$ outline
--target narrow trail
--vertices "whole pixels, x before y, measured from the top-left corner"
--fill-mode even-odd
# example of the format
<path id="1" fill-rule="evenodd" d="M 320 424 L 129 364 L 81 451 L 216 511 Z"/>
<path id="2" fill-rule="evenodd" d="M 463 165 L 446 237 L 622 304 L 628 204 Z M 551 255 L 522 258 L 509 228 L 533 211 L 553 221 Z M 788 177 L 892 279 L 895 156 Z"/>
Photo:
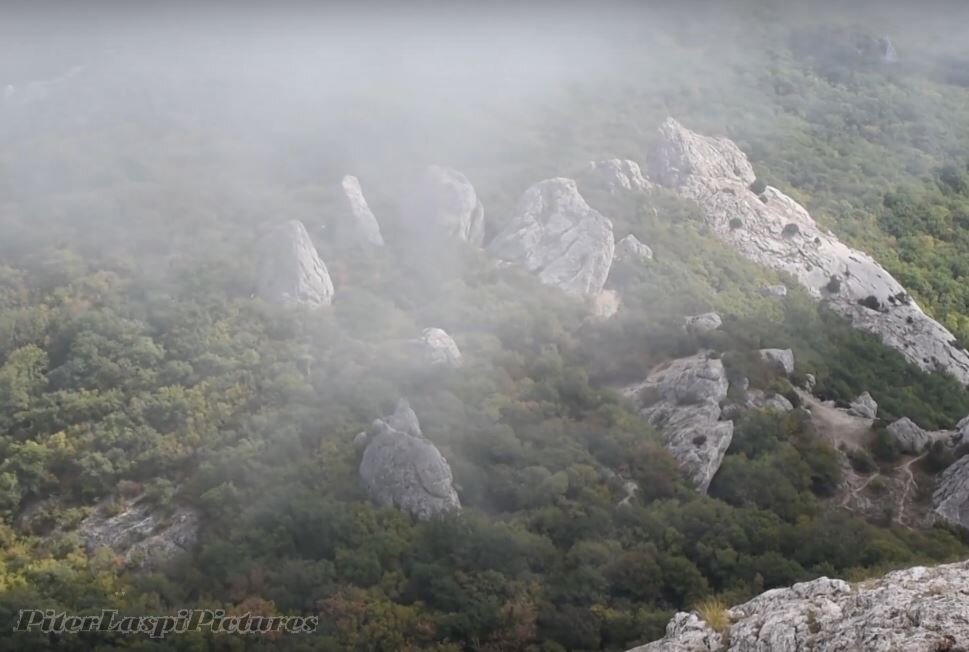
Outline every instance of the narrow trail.
<path id="1" fill-rule="evenodd" d="M 911 469 L 912 464 L 924 458 L 928 453 L 926 452 L 904 463 L 895 469 L 896 471 L 900 469 L 904 472 L 907 477 L 903 491 L 899 499 L 896 512 L 899 525 L 905 526 L 904 519 L 904 513 L 906 501 L 911 491 L 912 487 L 918 487 L 917 483 Z"/>

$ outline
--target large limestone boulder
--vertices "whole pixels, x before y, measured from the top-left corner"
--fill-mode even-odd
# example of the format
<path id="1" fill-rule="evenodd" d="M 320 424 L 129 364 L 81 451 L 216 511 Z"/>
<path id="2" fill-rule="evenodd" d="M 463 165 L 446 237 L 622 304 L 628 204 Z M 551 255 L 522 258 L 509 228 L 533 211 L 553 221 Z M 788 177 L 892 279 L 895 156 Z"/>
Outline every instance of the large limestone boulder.
<path id="1" fill-rule="evenodd" d="M 667 448 L 697 489 L 702 492 L 706 492 L 723 459 L 732 439 L 734 423 L 721 420 L 720 403 L 727 395 L 728 381 L 721 359 L 708 358 L 704 352 L 690 357 L 676 360 L 653 371 L 643 382 L 625 389 L 623 393 L 640 405 L 640 414 L 664 435 Z"/>
<path id="2" fill-rule="evenodd" d="M 696 134 L 670 118 L 660 128 L 658 146 L 649 161 L 649 178 L 697 202 L 711 231 L 747 258 L 762 265 L 792 274 L 815 298 L 827 301 L 832 308 L 849 319 L 854 326 L 879 335 L 886 345 L 896 349 L 912 363 L 926 370 L 947 372 L 964 384 L 969 384 L 969 353 L 959 346 L 950 332 L 923 312 L 898 282 L 869 255 L 846 246 L 833 234 L 819 227 L 804 208 L 784 193 L 770 186 L 758 195 L 751 188 L 756 176 L 745 155 L 728 139 L 707 137 Z"/>
<path id="3" fill-rule="evenodd" d="M 426 172 L 422 190 L 420 208 L 425 219 L 434 227 L 448 236 L 466 241 L 476 246 L 482 246 L 485 234 L 484 209 L 473 186 L 465 175 L 454 169 L 437 165 L 431 165 Z"/>
<path id="4" fill-rule="evenodd" d="M 866 391 L 861 394 L 853 401 L 849 405 L 848 413 L 852 415 L 870 419 L 876 419 L 878 407 L 877 403 L 873 398 L 870 393 Z"/>
<path id="5" fill-rule="evenodd" d="M 969 530 L 969 455 L 965 455 L 952 464 L 942 473 L 933 495 L 934 512 L 946 522 Z"/>
<path id="6" fill-rule="evenodd" d="M 375 246 L 383 246 L 384 242 L 379 225 L 365 198 L 359 181 L 355 176 L 346 175 L 341 182 L 341 188 L 346 210 L 346 223 L 352 239 L 360 243 Z"/>
<path id="7" fill-rule="evenodd" d="M 932 440 L 930 434 L 921 428 L 906 416 L 890 424 L 886 429 L 900 452 L 914 455 L 921 453 Z"/>
<path id="8" fill-rule="evenodd" d="M 418 342 L 424 359 L 433 366 L 446 366 L 452 368 L 459 368 L 463 362 L 462 355 L 457 345 L 448 333 L 439 328 L 425 328 Z"/>
<path id="9" fill-rule="evenodd" d="M 719 329 L 722 325 L 722 318 L 717 312 L 710 312 L 686 317 L 684 321 L 684 330 L 695 333 L 699 333 L 710 332 Z"/>
<path id="10" fill-rule="evenodd" d="M 728 630 L 721 633 L 715 631 L 696 614 L 679 613 L 669 622 L 664 639 L 633 649 L 628 652 L 751 652 L 821 650 L 828 652 L 933 652 L 965 649 L 969 644 L 969 593 L 965 589 L 969 582 L 969 561 L 929 568 L 915 567 L 890 573 L 880 578 L 852 585 L 844 581 L 824 577 L 785 588 L 769 590 L 748 602 L 727 610 Z"/>
<path id="11" fill-rule="evenodd" d="M 611 194 L 619 194 L 625 192 L 641 192 L 648 189 L 651 185 L 644 177 L 638 164 L 632 160 L 614 159 L 597 161 L 590 161 L 588 167 L 595 181 Z"/>
<path id="12" fill-rule="evenodd" d="M 589 206 L 579 192 L 574 180 L 562 178 L 555 178 L 539 182 L 528 189 L 518 202 L 512 219 L 488 246 L 488 250 L 499 259 L 521 265 L 538 276 L 543 283 L 555 286 L 572 295 L 592 298 L 601 292 L 608 276 L 614 256 L 615 245 L 611 221 Z"/>
<path id="13" fill-rule="evenodd" d="M 314 307 L 331 305 L 334 293 L 334 287 L 328 271 L 320 257 L 304 225 L 299 220 L 291 220 L 272 230 L 262 243 L 262 257 L 259 267 L 258 294 L 267 301 L 280 304 L 299 304 Z"/>
<path id="14" fill-rule="evenodd" d="M 619 240 L 616 244 L 615 253 L 615 258 L 623 260 L 638 261 L 653 260 L 653 253 L 650 247 L 643 243 L 633 235 L 629 234 Z"/>
<path id="15" fill-rule="evenodd" d="M 793 374 L 795 367 L 795 361 L 792 349 L 784 349 L 770 348 L 768 349 L 762 349 L 758 352 L 761 358 L 776 366 L 780 369 L 787 375 Z"/>
<path id="16" fill-rule="evenodd" d="M 102 548 L 110 549 L 122 558 L 126 565 L 137 568 L 160 569 L 173 561 L 180 555 L 191 552 L 196 544 L 201 517 L 197 511 L 188 507 L 178 507 L 169 516 L 155 508 L 141 496 L 127 503 L 120 511 L 115 511 L 108 501 L 100 503 L 79 525 L 78 532 L 90 555 Z"/>
<path id="17" fill-rule="evenodd" d="M 421 520 L 432 519 L 460 509 L 460 501 L 454 488 L 450 466 L 435 445 L 423 436 L 416 416 L 406 401 L 402 400 L 398 404 L 394 414 L 384 419 L 377 419 L 366 434 L 358 435 L 355 444 L 364 447 L 359 473 L 364 488 L 374 503 L 381 507 L 393 507 L 409 513 Z"/>
<path id="18" fill-rule="evenodd" d="M 781 413 L 791 412 L 794 408 L 793 404 L 785 397 L 777 393 L 754 389 L 755 390 L 748 390 L 745 403 L 746 408 L 771 411 Z"/>

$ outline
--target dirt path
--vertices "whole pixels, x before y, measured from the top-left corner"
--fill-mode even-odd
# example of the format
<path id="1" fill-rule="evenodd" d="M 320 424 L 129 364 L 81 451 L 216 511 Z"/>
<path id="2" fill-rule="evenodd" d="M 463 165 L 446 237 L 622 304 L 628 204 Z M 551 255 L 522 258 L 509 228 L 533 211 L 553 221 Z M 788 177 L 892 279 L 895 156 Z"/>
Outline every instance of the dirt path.
<path id="1" fill-rule="evenodd" d="M 905 485 L 902 494 L 900 495 L 896 510 L 898 523 L 904 526 L 904 513 L 906 501 L 913 487 L 918 486 L 911 468 L 914 463 L 924 458 L 927 454 L 926 452 L 896 467 L 895 471 L 902 470 L 906 476 Z"/>
<path id="2" fill-rule="evenodd" d="M 871 430 L 873 420 L 848 414 L 842 410 L 824 405 L 819 399 L 799 389 L 798 394 L 804 406 L 811 414 L 812 420 L 819 435 L 837 449 L 842 442 L 850 448 L 864 447 L 867 437 Z"/>

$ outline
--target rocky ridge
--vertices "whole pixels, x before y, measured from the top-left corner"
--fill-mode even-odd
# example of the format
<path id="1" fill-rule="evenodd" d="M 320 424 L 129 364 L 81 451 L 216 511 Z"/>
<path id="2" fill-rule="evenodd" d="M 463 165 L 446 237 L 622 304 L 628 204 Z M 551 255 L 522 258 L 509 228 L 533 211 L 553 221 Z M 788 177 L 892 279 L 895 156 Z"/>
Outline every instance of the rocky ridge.
<path id="1" fill-rule="evenodd" d="M 924 313 L 898 282 L 869 255 L 844 245 L 833 233 L 819 227 L 803 207 L 776 188 L 767 185 L 761 194 L 754 193 L 756 176 L 745 154 L 731 140 L 697 135 L 670 117 L 659 129 L 659 144 L 649 159 L 649 178 L 698 203 L 711 230 L 747 258 L 764 266 L 792 274 L 816 299 L 824 299 L 836 311 L 848 318 L 854 326 L 880 336 L 886 345 L 899 351 L 907 360 L 926 370 L 947 372 L 964 384 L 969 384 L 969 353 L 957 345 L 953 336 L 947 329 Z"/>

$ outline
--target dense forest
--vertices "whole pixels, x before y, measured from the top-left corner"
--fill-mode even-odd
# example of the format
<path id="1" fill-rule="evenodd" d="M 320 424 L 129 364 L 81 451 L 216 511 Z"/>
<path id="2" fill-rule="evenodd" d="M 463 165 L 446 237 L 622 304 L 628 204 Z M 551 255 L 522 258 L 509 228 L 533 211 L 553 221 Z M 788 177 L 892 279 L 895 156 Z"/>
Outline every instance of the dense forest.
<path id="1" fill-rule="evenodd" d="M 562 55 L 568 75 L 546 60 L 504 87 L 468 81 L 474 57 L 452 61 L 429 80 L 434 91 L 415 98 L 405 79 L 370 89 L 366 63 L 346 87 L 318 88 L 341 68 L 331 61 L 274 77 L 277 41 L 211 50 L 158 28 L 142 49 L 123 41 L 124 57 L 92 53 L 90 42 L 50 52 L 59 74 L 80 60 L 86 69 L 38 99 L 0 105 L 0 621 L 2 649 L 341 650 L 621 650 L 660 637 L 671 615 L 713 597 L 733 604 L 768 589 L 824 575 L 860 579 L 899 566 L 969 558 L 969 537 L 949 527 L 914 529 L 848 512 L 831 500 L 844 473 L 839 453 L 819 438 L 805 412 L 750 411 L 737 420 L 732 444 L 707 496 L 695 491 L 620 389 L 669 359 L 712 350 L 732 376 L 797 400 L 795 386 L 812 373 L 817 397 L 842 403 L 870 391 L 885 422 L 905 415 L 927 429 L 950 428 L 969 412 L 969 393 L 953 379 L 921 370 L 813 300 L 793 279 L 747 262 L 708 232 L 695 206 L 661 189 L 635 196 L 610 196 L 582 175 L 587 160 L 622 156 L 646 162 L 657 125 L 670 114 L 706 133 L 729 136 L 748 152 L 760 177 L 801 201 L 823 225 L 876 258 L 962 343 L 969 341 L 969 81 L 962 75 L 969 52 L 929 35 L 931 17 L 787 13 L 784 3 L 737 2 L 703 14 L 658 6 L 584 25 L 588 40 L 550 39 L 548 59 Z M 647 264 L 617 261 L 608 282 L 624 296 L 622 310 L 608 321 L 589 318 L 587 306 L 463 242 L 451 242 L 411 222 L 401 200 L 418 170 L 442 160 L 466 172 L 483 199 L 489 238 L 502 226 L 524 188 L 548 176 L 574 176 L 589 203 L 612 220 L 616 235 L 633 234 L 656 254 Z M 354 436 L 407 397 L 425 432 L 450 462 L 463 510 L 427 522 L 371 503 L 360 484 Z M 56 635 L 9 633 L 20 608 L 161 615 L 196 606 L 239 613 L 320 615 L 315 634 L 238 637 L 193 632 L 158 641 L 114 634 Z M 76 530 L 96 505 L 119 512 L 136 496 L 164 515 L 187 505 L 202 514 L 197 546 L 164 570 L 132 569 L 108 549 L 90 552 Z M 255 296 L 257 244 L 272 225 L 294 218 L 305 222 L 338 288 L 332 307 L 281 309 Z M 340 176 L 358 174 L 389 245 L 367 250 L 329 238 Z M 405 344 L 428 326 L 444 328 L 459 344 L 466 363 L 458 370 L 415 365 Z M 751 354 L 763 347 L 792 348 L 798 371 L 789 379 Z M 708 311 L 723 315 L 723 328 L 709 333 L 684 332 L 683 317 Z M 443 45 L 462 54 L 492 41 L 501 24 Z M 254 27 L 229 23 L 220 38 L 252 38 Z M 761 288 L 780 283 L 789 289 L 783 298 L 765 296 Z M 630 479 L 640 491 L 620 505 Z M 314 50 L 298 40 L 301 60 Z"/>

